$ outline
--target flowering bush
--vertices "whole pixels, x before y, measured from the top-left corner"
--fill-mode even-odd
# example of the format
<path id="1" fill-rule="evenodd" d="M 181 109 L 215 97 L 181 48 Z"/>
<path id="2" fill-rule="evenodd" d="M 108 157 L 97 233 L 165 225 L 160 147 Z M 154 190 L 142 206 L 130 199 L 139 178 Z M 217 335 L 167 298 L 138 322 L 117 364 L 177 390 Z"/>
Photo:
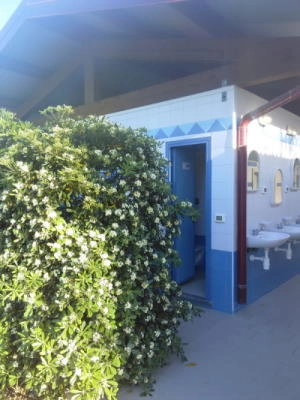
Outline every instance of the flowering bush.
<path id="1" fill-rule="evenodd" d="M 190 204 L 180 202 L 171 192 L 166 179 L 166 164 L 159 151 L 157 142 L 148 137 L 140 130 L 125 129 L 102 118 L 92 116 L 85 119 L 72 118 L 69 106 L 45 109 L 48 121 L 43 128 L 34 127 L 29 123 L 16 120 L 13 114 L 2 110 L 0 116 L 0 368 L 0 398 L 5 399 L 9 391 L 19 387 L 28 398 L 51 400 L 68 398 L 87 400 L 116 399 L 119 382 L 141 384 L 147 392 L 151 389 L 153 369 L 164 364 L 172 353 L 183 355 L 178 329 L 181 319 L 186 320 L 199 313 L 190 303 L 182 299 L 180 288 L 170 279 L 169 265 L 178 262 L 178 257 L 173 248 L 174 236 L 180 233 L 180 216 L 193 213 Z"/>

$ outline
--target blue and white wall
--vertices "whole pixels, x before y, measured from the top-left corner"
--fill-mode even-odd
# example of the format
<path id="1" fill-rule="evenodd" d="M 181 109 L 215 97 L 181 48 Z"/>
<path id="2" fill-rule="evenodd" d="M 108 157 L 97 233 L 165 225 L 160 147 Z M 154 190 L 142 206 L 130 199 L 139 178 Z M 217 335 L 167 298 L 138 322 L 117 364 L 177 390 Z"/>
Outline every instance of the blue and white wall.
<path id="1" fill-rule="evenodd" d="M 234 150 L 235 142 L 235 128 L 236 124 L 234 110 L 234 87 L 228 87 L 164 102 L 112 114 L 107 117 L 126 126 L 147 128 L 148 134 L 162 143 L 162 150 L 165 154 L 167 146 L 176 142 L 176 146 L 204 141 L 209 142 L 206 166 L 209 170 L 210 181 L 206 188 L 210 195 L 210 205 L 205 211 L 209 213 L 206 217 L 206 225 L 205 230 L 207 235 L 208 251 L 206 255 L 206 292 L 209 300 L 214 308 L 227 312 L 234 312 L 234 285 L 235 277 L 234 268 L 236 227 L 235 212 L 235 154 Z M 222 215 L 226 218 L 223 223 L 215 222 L 215 215 Z"/>
<path id="2" fill-rule="evenodd" d="M 241 116 L 265 103 L 264 100 L 244 90 L 233 86 L 194 95 L 115 113 L 108 116 L 111 120 L 133 128 L 145 127 L 150 135 L 161 142 L 163 152 L 166 156 L 168 146 L 175 144 L 179 146 L 191 143 L 209 143 L 206 165 L 210 178 L 206 188 L 209 194 L 209 205 L 206 209 L 205 230 L 207 236 L 206 273 L 206 291 L 208 299 L 212 304 L 213 308 L 230 313 L 238 309 L 236 298 L 237 209 L 236 194 L 236 137 L 237 121 Z M 254 121 L 249 127 L 248 144 L 248 151 L 254 150 L 258 152 L 260 159 L 260 190 L 248 194 L 248 207 L 247 222 L 249 231 L 257 227 L 260 222 L 267 220 L 279 222 L 283 216 L 296 216 L 300 214 L 300 191 L 286 190 L 282 204 L 276 207 L 271 204 L 272 183 L 275 169 L 281 168 L 284 178 L 284 187 L 291 188 L 292 165 L 294 158 L 300 158 L 300 143 L 297 137 L 292 140 L 284 134 L 287 126 L 300 131 L 300 119 L 287 111 L 280 109 L 271 113 L 272 125 L 264 128 Z M 271 254 L 271 271 L 264 271 L 260 262 L 248 262 L 248 302 L 253 301 L 300 271 L 300 244 L 294 251 L 293 261 L 285 260 L 284 254 Z M 222 215 L 224 219 L 222 223 L 216 221 L 216 215 Z"/>
<path id="3" fill-rule="evenodd" d="M 247 193 L 247 228 L 249 232 L 258 227 L 261 222 L 266 222 L 270 229 L 275 228 L 281 221 L 283 217 L 297 217 L 300 213 L 300 190 L 293 190 L 293 167 L 295 159 L 300 159 L 300 137 L 286 135 L 287 128 L 292 129 L 300 133 L 300 118 L 283 109 L 277 109 L 269 114 L 272 120 L 270 124 L 263 126 L 256 120 L 249 125 L 248 134 L 248 154 L 254 150 L 259 154 L 259 190 Z M 293 245 L 293 257 L 291 261 L 286 259 L 285 253 L 270 251 L 271 266 L 269 271 L 264 271 L 260 261 L 247 261 L 248 271 L 248 301 L 251 302 L 279 285 L 296 274 L 300 272 L 300 244 Z M 238 115 L 242 115 L 265 103 L 262 99 L 240 88 L 235 88 L 235 108 Z M 283 176 L 283 198 L 281 204 L 275 205 L 273 200 L 274 186 L 274 177 L 277 169 L 281 169 Z"/>

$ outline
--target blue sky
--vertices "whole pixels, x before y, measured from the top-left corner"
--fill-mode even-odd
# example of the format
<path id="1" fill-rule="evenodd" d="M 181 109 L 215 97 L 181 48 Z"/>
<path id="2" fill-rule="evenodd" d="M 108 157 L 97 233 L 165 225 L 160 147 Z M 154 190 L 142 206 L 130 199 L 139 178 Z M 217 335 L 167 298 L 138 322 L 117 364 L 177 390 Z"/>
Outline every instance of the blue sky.
<path id="1" fill-rule="evenodd" d="M 1 30 L 13 12 L 16 8 L 21 2 L 21 0 L 0 0 L 0 30 Z"/>

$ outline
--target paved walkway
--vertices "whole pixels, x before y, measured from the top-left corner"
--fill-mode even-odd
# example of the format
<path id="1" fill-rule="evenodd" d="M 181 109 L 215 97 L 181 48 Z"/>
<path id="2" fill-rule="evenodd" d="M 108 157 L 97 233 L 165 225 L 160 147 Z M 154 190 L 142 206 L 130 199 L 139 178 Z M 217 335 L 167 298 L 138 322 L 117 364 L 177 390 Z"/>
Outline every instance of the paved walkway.
<path id="1" fill-rule="evenodd" d="M 172 359 L 170 365 L 158 370 L 154 395 L 148 399 L 155 400 L 300 400 L 300 275 L 294 278 L 234 315 L 228 315 L 208 309 L 203 316 L 193 322 L 183 324 L 181 328 L 181 336 L 187 344 L 186 351 L 188 362 L 182 363 L 176 358 Z M 141 400 L 138 388 L 122 388 L 119 395 L 119 400 Z"/>

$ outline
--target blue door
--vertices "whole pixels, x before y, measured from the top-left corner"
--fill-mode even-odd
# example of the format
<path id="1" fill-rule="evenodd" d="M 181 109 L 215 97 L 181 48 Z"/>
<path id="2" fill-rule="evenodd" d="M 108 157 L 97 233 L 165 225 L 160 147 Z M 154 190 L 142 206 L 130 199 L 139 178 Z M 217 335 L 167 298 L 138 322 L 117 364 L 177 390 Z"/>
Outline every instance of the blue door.
<path id="1" fill-rule="evenodd" d="M 177 195 L 182 201 L 188 201 L 194 204 L 195 200 L 195 163 L 196 158 L 195 147 L 191 146 L 184 146 L 180 147 L 174 147 L 171 151 L 172 173 L 171 177 L 172 181 L 173 193 Z M 194 241 L 195 239 L 194 224 L 190 218 L 183 218 L 181 226 L 181 235 L 175 239 L 175 247 L 178 252 L 182 262 L 181 267 L 174 267 L 172 270 L 172 278 L 179 284 L 189 280 L 195 275 L 195 257 L 194 253 L 195 245 Z"/>

